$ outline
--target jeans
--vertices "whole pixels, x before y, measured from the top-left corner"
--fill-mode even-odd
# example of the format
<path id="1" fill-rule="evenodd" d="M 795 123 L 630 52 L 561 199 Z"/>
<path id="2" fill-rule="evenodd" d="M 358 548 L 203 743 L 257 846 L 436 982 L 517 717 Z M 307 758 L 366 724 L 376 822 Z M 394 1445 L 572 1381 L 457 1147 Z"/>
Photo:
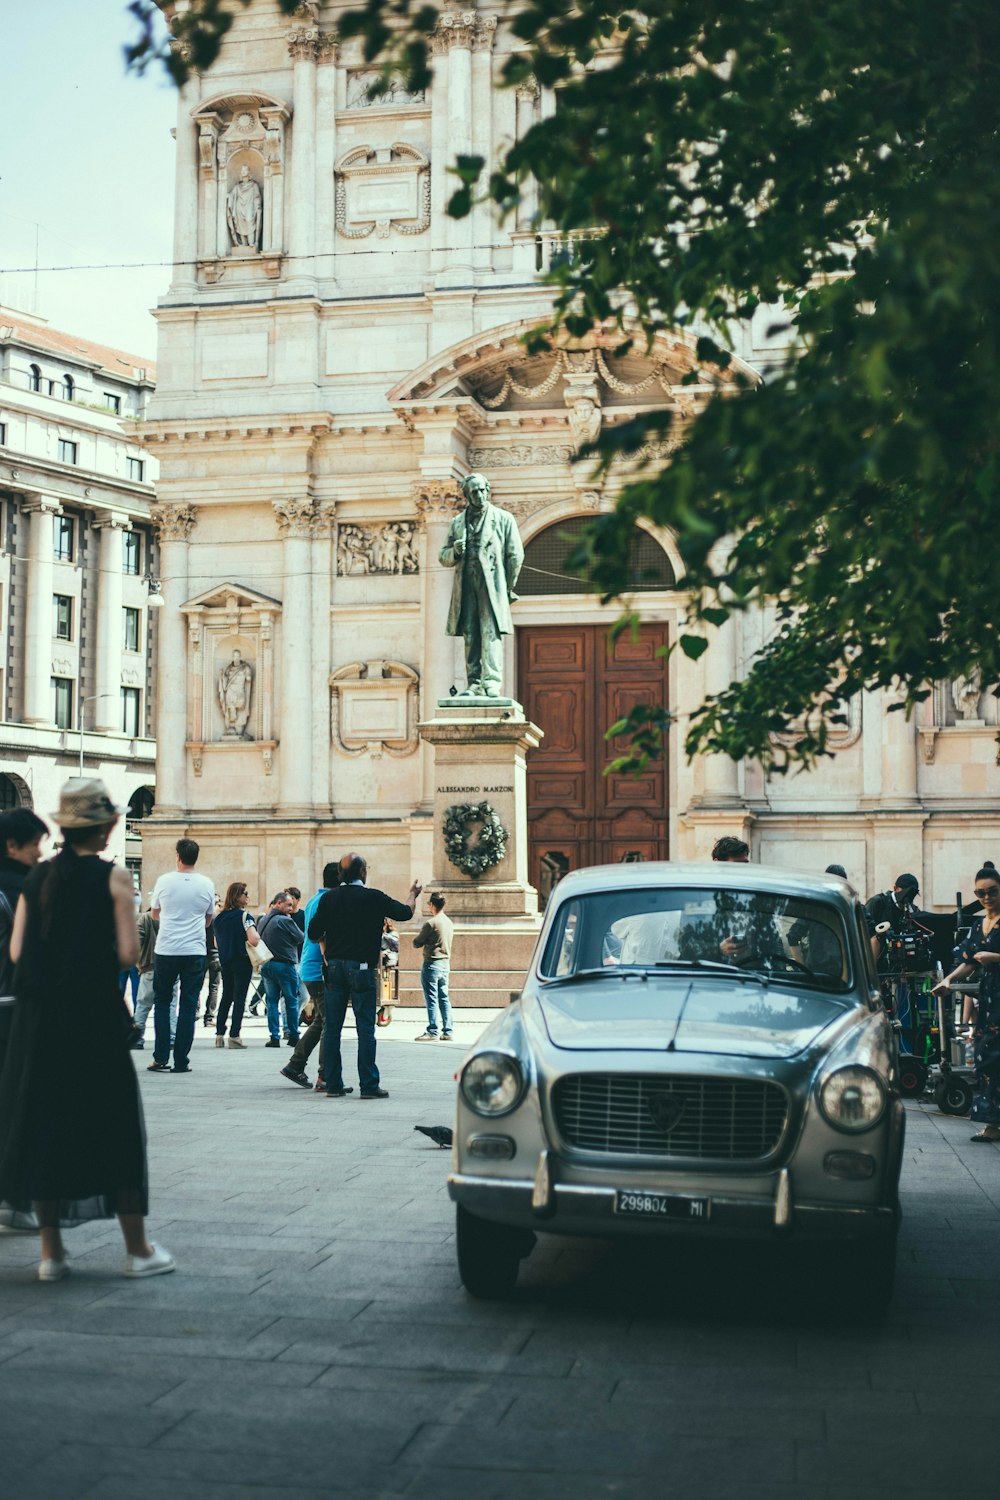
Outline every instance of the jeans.
<path id="1" fill-rule="evenodd" d="M 298 1041 L 298 1011 L 299 977 L 296 964 L 273 958 L 262 966 L 261 973 L 264 981 L 268 1027 L 271 1039 L 281 1041 L 279 999 L 284 998 L 286 1029 L 293 1040 Z"/>
<path id="2" fill-rule="evenodd" d="M 221 965 L 216 951 L 213 950 L 208 956 L 207 962 L 208 984 L 208 993 L 205 1005 L 204 1017 L 207 1024 L 214 1016 L 218 1005 L 221 980 Z"/>
<path id="3" fill-rule="evenodd" d="M 452 1033 L 452 1010 L 448 994 L 450 963 L 445 960 L 434 960 L 422 964 L 421 971 L 421 982 L 428 1015 L 427 1032 L 438 1035 L 438 1006 L 441 1014 L 441 1030 L 446 1033 Z"/>
<path id="4" fill-rule="evenodd" d="M 175 1036 L 173 1044 L 174 1067 L 179 1070 L 186 1069 L 193 1040 L 201 988 L 206 968 L 206 954 L 174 955 L 155 954 L 153 975 L 155 1043 L 154 1061 L 164 1065 L 169 1061 L 171 1048 L 170 1033 L 171 998 L 175 981 L 180 980 L 180 997 Z"/>
<path id="5" fill-rule="evenodd" d="M 216 1019 L 216 1035 L 224 1036 L 231 1006 L 233 1012 L 229 1035 L 239 1038 L 247 993 L 252 975 L 252 964 L 244 954 L 221 964 L 222 986 L 222 996 Z"/>
<path id="6" fill-rule="evenodd" d="M 325 1000 L 325 1024 L 323 1037 L 325 1080 L 328 1093 L 336 1093 L 343 1088 L 341 1034 L 349 1003 L 353 1007 L 358 1036 L 358 1068 L 361 1094 L 372 1092 L 379 1087 L 379 1074 L 376 1064 L 375 1026 L 377 1005 L 376 994 L 378 970 L 372 966 L 362 967 L 358 961 L 333 959 L 327 965 Z"/>
<path id="7" fill-rule="evenodd" d="M 319 1077 L 324 1077 L 323 1069 L 324 1057 L 323 1037 L 324 1021 L 324 986 L 322 981 L 302 981 L 315 1007 L 314 1018 L 302 1034 L 289 1062 L 288 1067 L 300 1072 L 304 1071 L 308 1059 L 315 1047 L 319 1044 Z"/>
<path id="8" fill-rule="evenodd" d="M 143 1039 L 148 1016 L 154 1005 L 153 980 L 153 969 L 140 973 L 137 996 L 135 1003 L 134 1022 L 139 1028 L 139 1040 Z M 173 1045 L 179 1005 L 179 984 L 175 982 L 172 993 L 170 1008 L 170 1023 L 171 1045 Z"/>

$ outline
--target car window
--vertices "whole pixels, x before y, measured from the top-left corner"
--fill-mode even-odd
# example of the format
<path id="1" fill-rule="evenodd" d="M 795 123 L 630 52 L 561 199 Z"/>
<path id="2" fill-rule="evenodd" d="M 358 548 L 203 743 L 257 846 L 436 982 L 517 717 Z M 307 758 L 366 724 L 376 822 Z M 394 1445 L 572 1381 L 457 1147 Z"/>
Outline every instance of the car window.
<path id="1" fill-rule="evenodd" d="M 559 911 L 542 959 L 541 972 L 547 978 L 562 978 L 584 969 L 616 966 L 651 967 L 702 963 L 723 964 L 745 971 L 765 972 L 771 979 L 804 980 L 820 988 L 843 991 L 851 981 L 849 952 L 842 918 L 837 908 L 818 901 L 759 891 L 677 888 L 602 892 L 574 898 Z"/>

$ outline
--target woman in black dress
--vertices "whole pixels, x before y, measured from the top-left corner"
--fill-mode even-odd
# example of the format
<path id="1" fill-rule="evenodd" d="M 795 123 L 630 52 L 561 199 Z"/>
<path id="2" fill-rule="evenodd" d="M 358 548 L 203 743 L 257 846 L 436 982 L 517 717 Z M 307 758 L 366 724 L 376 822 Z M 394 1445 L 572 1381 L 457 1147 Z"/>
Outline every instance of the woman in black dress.
<path id="1" fill-rule="evenodd" d="M 983 907 L 982 915 L 975 918 L 968 938 L 961 951 L 962 963 L 935 988 L 935 993 L 979 970 L 980 988 L 977 1014 L 974 1029 L 976 1082 L 971 1118 L 982 1125 L 982 1130 L 970 1139 L 979 1142 L 1000 1142 L 1000 875 L 992 863 L 987 863 L 975 876 L 975 894 Z"/>
<path id="2" fill-rule="evenodd" d="M 0 1199 L 23 1211 L 33 1204 L 42 1235 L 39 1280 L 60 1281 L 69 1271 L 60 1229 L 93 1218 L 118 1217 L 126 1244 L 125 1275 L 148 1276 L 174 1270 L 174 1259 L 146 1236 L 147 1184 L 144 1128 L 138 1086 L 130 1051 L 130 1016 L 118 989 L 117 974 L 136 962 L 138 943 L 132 883 L 126 872 L 100 858 L 120 814 L 99 780 L 76 780 L 63 787 L 57 819 L 65 839 L 58 857 L 36 867 L 25 883 L 16 910 L 9 951 L 16 962 L 14 1014 L 10 1044 L 0 1084 Z"/>

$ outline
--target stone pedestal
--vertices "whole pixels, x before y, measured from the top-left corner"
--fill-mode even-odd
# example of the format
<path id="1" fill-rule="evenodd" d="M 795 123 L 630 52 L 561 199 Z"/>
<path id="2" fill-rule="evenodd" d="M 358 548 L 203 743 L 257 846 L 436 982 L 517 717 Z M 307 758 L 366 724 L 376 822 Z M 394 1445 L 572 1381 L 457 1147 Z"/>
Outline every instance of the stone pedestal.
<path id="1" fill-rule="evenodd" d="M 494 1007 L 506 1005 L 521 988 L 540 926 L 537 893 L 528 881 L 526 752 L 539 744 L 543 731 L 525 719 L 521 706 L 512 699 L 452 697 L 438 700 L 434 718 L 419 725 L 420 736 L 434 749 L 433 877 L 424 880 L 426 894 L 438 890 L 445 898 L 447 913 L 455 923 L 451 987 L 452 1003 L 459 1007 Z M 509 834 L 504 859 L 476 880 L 451 863 L 445 850 L 444 823 L 451 806 L 488 802 Z M 401 1003 L 422 1004 L 415 957 L 405 937 L 401 946 Z M 478 830 L 470 829 L 470 844 L 475 842 Z"/>
<path id="2" fill-rule="evenodd" d="M 418 726 L 422 738 L 434 747 L 434 834 L 433 881 L 426 883 L 446 896 L 448 914 L 457 922 L 538 926 L 537 891 L 528 883 L 526 751 L 539 745 L 543 731 L 526 720 L 521 706 L 512 699 L 456 697 L 438 700 L 435 718 Z M 485 802 L 495 810 L 508 835 L 504 859 L 474 879 L 450 862 L 445 849 L 444 823 L 451 807 Z M 477 829 L 470 829 L 470 845 L 475 843 Z"/>

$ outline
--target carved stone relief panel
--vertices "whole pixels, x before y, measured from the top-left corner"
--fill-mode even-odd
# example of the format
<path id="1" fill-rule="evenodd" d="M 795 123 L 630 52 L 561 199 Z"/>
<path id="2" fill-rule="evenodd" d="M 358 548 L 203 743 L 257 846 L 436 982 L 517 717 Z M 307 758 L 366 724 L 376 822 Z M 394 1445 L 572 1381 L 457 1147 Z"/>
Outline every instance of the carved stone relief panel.
<path id="1" fill-rule="evenodd" d="M 331 694 L 331 739 L 336 752 L 354 757 L 366 754 L 377 760 L 384 753 L 397 758 L 413 754 L 418 747 L 419 677 L 412 668 L 396 661 L 377 660 L 366 662 L 353 662 L 337 670 L 329 679 Z"/>
<path id="2" fill-rule="evenodd" d="M 371 237 L 388 238 L 391 230 L 402 235 L 419 235 L 429 228 L 431 196 L 430 164 L 421 151 L 410 145 L 397 143 L 390 146 L 360 146 L 347 153 L 337 166 L 335 177 L 335 212 L 337 231 L 344 239 L 355 240 Z"/>
<path id="3" fill-rule="evenodd" d="M 426 102 L 426 91 L 408 91 L 402 78 L 393 78 L 385 92 L 372 97 L 370 90 L 379 80 L 381 75 L 377 69 L 360 68 L 348 71 L 346 79 L 346 109 L 364 109 L 397 108 L 409 106 L 423 106 Z"/>
<path id="4" fill-rule="evenodd" d="M 337 574 L 344 577 L 384 574 L 400 576 L 419 572 L 419 564 L 415 522 L 397 521 L 378 525 L 340 524 L 337 529 Z"/>

